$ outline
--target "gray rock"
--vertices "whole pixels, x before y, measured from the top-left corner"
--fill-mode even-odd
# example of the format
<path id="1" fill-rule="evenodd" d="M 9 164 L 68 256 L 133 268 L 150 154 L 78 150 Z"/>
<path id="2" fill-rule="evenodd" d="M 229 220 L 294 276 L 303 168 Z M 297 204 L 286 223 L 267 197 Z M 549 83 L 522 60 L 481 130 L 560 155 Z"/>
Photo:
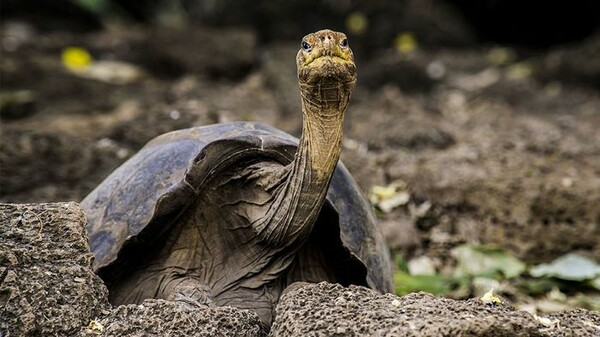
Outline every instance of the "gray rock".
<path id="1" fill-rule="evenodd" d="M 390 294 L 381 295 L 367 288 L 354 286 L 348 288 L 323 282 L 300 287 L 289 292 L 282 297 L 277 308 L 277 314 L 270 336 L 441 336 L 597 336 L 600 325 L 600 314 L 583 310 L 564 312 L 554 315 L 562 321 L 558 326 L 544 326 L 529 314 L 523 311 L 516 311 L 511 306 L 502 304 L 498 305 L 485 304 L 477 299 L 460 301 L 443 298 L 424 293 L 415 293 L 400 297 Z"/>
<path id="2" fill-rule="evenodd" d="M 126 305 L 112 308 L 107 299 L 107 291 L 103 283 L 91 270 L 92 259 L 85 233 L 85 217 L 76 203 L 55 203 L 51 204 L 0 204 L 0 336 L 267 336 L 267 329 L 254 312 L 229 307 L 207 308 L 188 308 L 178 303 L 161 300 L 147 300 L 140 305 Z M 597 336 L 600 329 L 600 313 L 580 309 L 560 312 L 549 316 L 548 320 L 540 321 L 523 311 L 516 311 L 508 305 L 487 305 L 476 299 L 457 301 L 420 293 L 399 297 L 390 294 L 382 295 L 364 287 L 352 286 L 348 288 L 323 282 L 318 284 L 309 284 L 291 289 L 282 298 L 277 308 L 277 314 L 270 336 L 550 336 Z"/>
<path id="3" fill-rule="evenodd" d="M 91 270 L 93 256 L 90 252 L 85 233 L 85 218 L 77 203 L 55 203 L 51 204 L 0 204 L 0 336 L 62 336 L 71 335 L 110 307 L 107 298 L 108 291 L 101 280 Z"/>
<path id="4" fill-rule="evenodd" d="M 49 204 L 0 204 L 0 336 L 223 336 L 266 336 L 267 330 L 255 312 L 227 307 L 215 308 L 187 308 L 178 303 L 161 300 L 147 300 L 141 305 L 129 305 L 112 308 L 108 301 L 108 291 L 100 278 L 92 272 L 93 255 L 89 248 L 86 233 L 86 222 L 84 214 L 76 203 L 53 203 Z"/>

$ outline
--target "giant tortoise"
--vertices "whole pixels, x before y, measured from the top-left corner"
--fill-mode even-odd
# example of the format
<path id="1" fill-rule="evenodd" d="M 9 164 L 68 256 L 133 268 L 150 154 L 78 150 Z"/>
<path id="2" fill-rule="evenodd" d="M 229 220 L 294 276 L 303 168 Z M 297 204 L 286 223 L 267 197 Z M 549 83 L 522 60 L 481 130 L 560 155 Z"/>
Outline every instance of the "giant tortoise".
<path id="1" fill-rule="evenodd" d="M 393 288 L 389 253 L 375 222 L 370 206 L 339 159 L 341 149 L 344 114 L 356 81 L 356 70 L 352 53 L 345 34 L 322 29 L 303 38 L 297 57 L 298 77 L 302 100 L 303 128 L 300 140 L 274 128 L 259 123 L 241 122 L 196 127 L 167 133 L 154 139 L 108 177 L 82 201 L 82 206 L 87 215 L 90 242 L 95 258 L 94 268 L 107 284 L 112 304 L 141 303 L 144 299 L 155 298 L 181 301 L 187 305 L 231 306 L 256 311 L 265 324 L 270 324 L 278 300 L 284 290 L 293 283 L 325 281 L 366 286 L 382 292 L 390 292 Z"/>

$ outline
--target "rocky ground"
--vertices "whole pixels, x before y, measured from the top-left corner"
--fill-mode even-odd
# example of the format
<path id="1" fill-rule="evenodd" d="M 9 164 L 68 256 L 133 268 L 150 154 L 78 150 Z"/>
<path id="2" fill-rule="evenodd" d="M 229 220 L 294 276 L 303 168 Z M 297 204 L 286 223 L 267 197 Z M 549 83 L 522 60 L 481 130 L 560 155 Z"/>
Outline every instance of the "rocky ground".
<path id="1" fill-rule="evenodd" d="M 378 211 L 380 225 L 393 252 L 406 259 L 427 255 L 437 273 L 451 270 L 456 264 L 450 249 L 464 243 L 497 244 L 529 264 L 547 262 L 570 251 L 600 260 L 600 116 L 600 62 L 600 34 L 578 42 L 541 51 L 482 45 L 455 47 L 422 46 L 409 38 L 372 49 L 357 35 L 349 39 L 357 54 L 359 82 L 347 115 L 342 159 L 368 197 L 377 187 L 395 186 L 405 199 L 389 209 Z M 117 26 L 93 33 L 42 32 L 20 22 L 2 25 L 1 89 L 0 201 L 17 203 L 81 201 L 99 182 L 152 138 L 167 131 L 198 125 L 237 120 L 261 121 L 298 136 L 300 129 L 299 98 L 293 62 L 299 41 L 263 41 L 253 30 L 232 28 L 162 29 Z M 94 73 L 73 70 L 64 59 L 65 47 L 78 46 L 92 54 Z M 124 312 L 139 323 L 151 315 L 134 308 L 110 311 L 106 303 L 89 310 L 105 310 L 99 314 L 77 309 L 75 315 L 121 318 Z M 26 314 L 22 331 L 42 331 L 31 314 Z M 39 222 L 48 221 L 42 208 L 33 213 L 23 213 L 23 217 L 40 217 Z M 200 319 L 196 314 L 178 311 L 187 321 Z M 236 319 L 250 325 L 254 318 L 241 313 Z M 2 264 L 17 264 L 9 254 Z M 148 310 L 170 304 L 155 302 Z M 20 298 L 20 308 L 33 308 Z M 16 281 L 3 271 L 1 279 Z"/>
<path id="2" fill-rule="evenodd" d="M 0 204 L 0 237 L 3 243 L 0 247 L 0 298 L 3 304 L 0 310 L 0 335 L 5 336 L 265 336 L 436 336 L 444 335 L 463 336 L 597 336 L 600 330 L 600 314 L 582 309 L 564 311 L 540 318 L 523 311 L 517 311 L 507 303 L 484 302 L 478 299 L 463 301 L 439 298 L 422 292 L 399 297 L 390 294 L 381 295 L 367 288 L 352 286 L 348 288 L 328 283 L 306 284 L 291 291 L 283 296 L 276 310 L 276 317 L 270 333 L 254 312 L 227 307 L 219 308 L 193 309 L 163 300 L 146 300 L 143 304 L 112 307 L 107 300 L 107 291 L 103 283 L 91 270 L 92 255 L 87 244 L 85 216 L 76 203 L 53 203 L 47 204 Z"/>

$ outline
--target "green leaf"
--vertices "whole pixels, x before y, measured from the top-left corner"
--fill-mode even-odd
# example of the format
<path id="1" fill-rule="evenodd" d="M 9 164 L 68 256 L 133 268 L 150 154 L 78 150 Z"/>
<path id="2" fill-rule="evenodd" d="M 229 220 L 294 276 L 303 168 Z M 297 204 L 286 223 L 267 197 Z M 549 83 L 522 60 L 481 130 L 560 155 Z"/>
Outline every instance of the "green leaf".
<path id="1" fill-rule="evenodd" d="M 600 276 L 590 281 L 590 285 L 594 288 L 598 290 L 600 290 Z"/>
<path id="2" fill-rule="evenodd" d="M 408 263 L 401 254 L 397 254 L 395 257 L 395 264 L 397 268 L 397 270 L 408 273 Z"/>
<path id="3" fill-rule="evenodd" d="M 562 286 L 561 281 L 551 278 L 538 278 L 536 279 L 520 279 L 516 281 L 515 286 L 522 292 L 531 296 L 536 296 L 546 294 L 554 288 L 559 288 Z"/>
<path id="4" fill-rule="evenodd" d="M 575 281 L 582 281 L 589 280 L 600 277 L 600 265 L 594 261 L 586 257 L 574 253 L 570 253 L 556 259 L 548 264 L 542 264 L 531 268 L 529 272 L 533 277 L 553 277 L 564 280 Z"/>
<path id="5" fill-rule="evenodd" d="M 518 276 L 525 271 L 526 267 L 524 263 L 509 254 L 503 249 L 493 246 L 485 246 L 464 245 L 456 247 L 452 251 L 452 255 L 458 260 L 458 265 L 455 271 L 455 276 L 474 276 L 497 277 L 499 273 L 505 277 L 510 279 Z"/>
<path id="6" fill-rule="evenodd" d="M 413 276 L 399 271 L 395 273 L 394 278 L 396 286 L 396 295 L 402 295 L 414 292 L 423 291 L 436 295 L 442 295 L 450 292 L 450 287 L 444 278 L 438 275 L 421 275 Z"/>

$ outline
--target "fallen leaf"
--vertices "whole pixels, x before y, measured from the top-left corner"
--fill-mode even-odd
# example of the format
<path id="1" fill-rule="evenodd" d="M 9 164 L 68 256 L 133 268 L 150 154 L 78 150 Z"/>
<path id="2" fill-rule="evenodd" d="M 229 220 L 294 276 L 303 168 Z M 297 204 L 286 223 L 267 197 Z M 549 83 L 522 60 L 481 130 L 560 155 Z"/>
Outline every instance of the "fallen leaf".
<path id="1" fill-rule="evenodd" d="M 368 20 L 366 16 L 361 12 L 354 12 L 350 13 L 346 19 L 346 26 L 349 32 L 353 34 L 359 35 L 363 34 L 366 30 L 368 26 Z"/>
<path id="2" fill-rule="evenodd" d="M 92 56 L 86 49 L 79 47 L 67 47 L 62 50 L 61 57 L 62 62 L 65 67 L 70 70 L 74 72 L 78 72 L 83 71 L 89 67 L 93 62 Z"/>
<path id="3" fill-rule="evenodd" d="M 436 271 L 432 261 L 429 257 L 425 256 L 421 256 L 408 261 L 408 268 L 410 275 L 435 275 Z"/>
<path id="4" fill-rule="evenodd" d="M 594 261 L 586 257 L 573 253 L 564 255 L 547 264 L 541 264 L 530 268 L 529 272 L 532 277 L 553 277 L 564 280 L 575 281 L 580 281 L 591 280 L 600 277 L 600 265 Z"/>
<path id="5" fill-rule="evenodd" d="M 488 304 L 502 304 L 502 299 L 496 296 L 495 296 L 493 292 L 494 288 L 492 288 L 481 297 L 480 299 L 483 303 Z"/>
<path id="6" fill-rule="evenodd" d="M 370 202 L 384 213 L 388 213 L 398 207 L 406 204 L 410 201 L 411 195 L 406 189 L 407 187 L 406 183 L 402 181 L 397 181 L 385 186 L 380 186 L 376 185 L 372 187 L 371 193 L 369 197 Z"/>
<path id="7" fill-rule="evenodd" d="M 476 246 L 467 244 L 454 248 L 451 253 L 458 260 L 458 265 L 455 271 L 456 276 L 493 276 L 498 273 L 502 274 L 507 278 L 513 278 L 518 276 L 525 271 L 526 267 L 524 263 L 512 256 L 502 249 L 490 246 Z"/>
<path id="8" fill-rule="evenodd" d="M 542 317 L 535 315 L 534 314 L 534 319 L 539 323 L 545 326 L 545 327 L 554 328 L 559 328 L 560 326 L 560 320 L 546 317 Z"/>
<path id="9" fill-rule="evenodd" d="M 96 320 L 92 320 L 88 325 L 88 327 L 87 327 L 92 333 L 97 334 L 102 334 L 104 331 L 104 327 L 100 322 Z"/>
<path id="10" fill-rule="evenodd" d="M 402 54 L 409 54 L 413 52 L 417 49 L 418 45 L 415 35 L 411 32 L 400 32 L 396 37 L 394 43 L 397 50 Z"/>

